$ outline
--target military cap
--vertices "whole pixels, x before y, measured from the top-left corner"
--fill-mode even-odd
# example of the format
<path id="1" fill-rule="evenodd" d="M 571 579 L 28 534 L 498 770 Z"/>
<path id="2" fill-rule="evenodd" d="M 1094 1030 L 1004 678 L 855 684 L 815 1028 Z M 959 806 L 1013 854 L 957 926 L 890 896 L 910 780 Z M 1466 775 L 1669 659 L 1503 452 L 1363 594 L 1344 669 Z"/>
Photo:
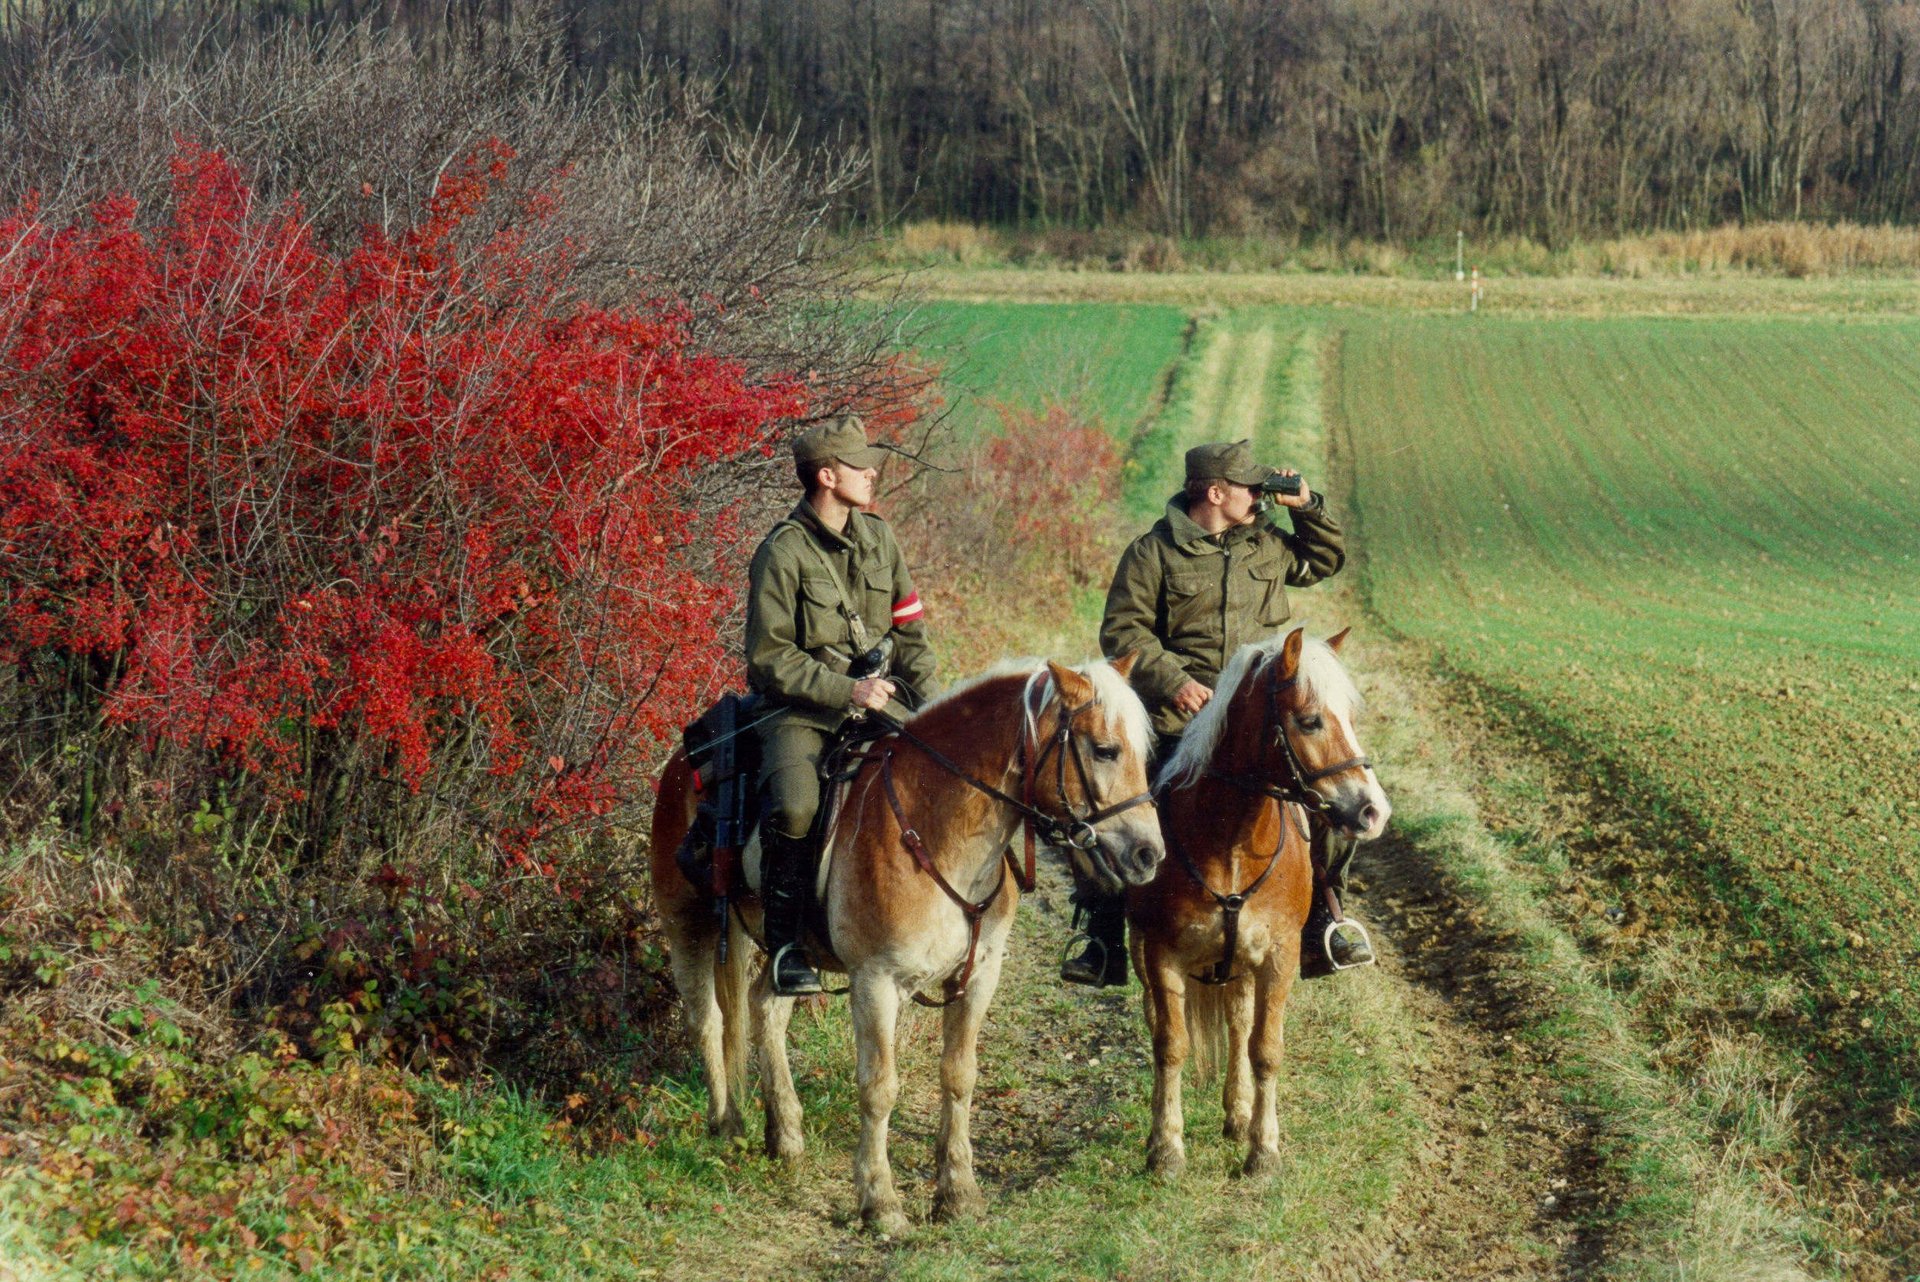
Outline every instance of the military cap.
<path id="1" fill-rule="evenodd" d="M 1247 486 L 1257 486 L 1268 478 L 1275 470 L 1254 461 L 1250 438 L 1229 443 L 1219 442 L 1202 444 L 1187 451 L 1185 456 L 1186 476 L 1188 482 L 1219 479 Z"/>
<path id="2" fill-rule="evenodd" d="M 868 443 L 862 419 L 854 415 L 847 415 L 815 426 L 796 438 L 793 443 L 794 456 L 799 463 L 824 463 L 837 459 L 851 468 L 877 467 L 884 458 L 886 450 Z"/>

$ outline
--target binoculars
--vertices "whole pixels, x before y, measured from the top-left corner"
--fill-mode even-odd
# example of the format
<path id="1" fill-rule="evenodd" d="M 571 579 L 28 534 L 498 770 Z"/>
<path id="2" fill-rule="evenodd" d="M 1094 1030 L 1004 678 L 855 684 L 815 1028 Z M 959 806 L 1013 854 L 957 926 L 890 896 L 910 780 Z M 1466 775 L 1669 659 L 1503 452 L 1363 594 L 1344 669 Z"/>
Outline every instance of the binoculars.
<path id="1" fill-rule="evenodd" d="M 1268 476 L 1258 488 L 1264 494 L 1277 494 L 1289 496 L 1296 496 L 1302 492 L 1302 478 L 1298 475 L 1284 475 L 1276 472 Z"/>

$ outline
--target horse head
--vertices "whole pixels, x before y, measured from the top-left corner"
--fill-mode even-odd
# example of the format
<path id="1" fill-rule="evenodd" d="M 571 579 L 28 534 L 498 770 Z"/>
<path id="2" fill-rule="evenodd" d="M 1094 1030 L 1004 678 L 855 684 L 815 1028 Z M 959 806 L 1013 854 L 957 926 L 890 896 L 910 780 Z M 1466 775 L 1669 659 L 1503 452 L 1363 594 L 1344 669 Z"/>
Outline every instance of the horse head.
<path id="1" fill-rule="evenodd" d="M 1112 892 L 1151 881 L 1166 853 L 1147 775 L 1152 736 L 1149 714 L 1126 680 L 1134 661 L 1130 654 L 1114 661 L 1091 663 L 1076 669 L 1050 661 L 1029 687 L 1030 762 L 1035 800 L 1059 821 L 1076 874 Z M 1043 701 L 1036 704 L 1035 693 L 1050 688 Z"/>
<path id="2" fill-rule="evenodd" d="M 1379 837 L 1391 814 L 1391 806 L 1357 738 L 1353 723 L 1360 704 L 1359 694 L 1337 655 L 1349 632 L 1345 629 L 1325 642 L 1307 636 L 1304 628 L 1294 628 L 1283 636 L 1242 647 L 1223 673 L 1213 702 L 1195 719 L 1165 771 L 1165 782 L 1192 778 L 1204 771 L 1230 776 L 1316 810 L 1336 829 L 1363 841 Z"/>
<path id="3" fill-rule="evenodd" d="M 1363 841 L 1382 835 L 1392 808 L 1357 738 L 1353 723 L 1361 700 L 1337 655 L 1350 630 L 1343 629 L 1324 643 L 1310 642 L 1303 627 L 1288 633 L 1263 682 L 1270 688 L 1271 717 L 1279 723 L 1272 738 L 1272 751 L 1287 760 L 1296 786 L 1319 801 L 1321 811 L 1335 828 Z"/>

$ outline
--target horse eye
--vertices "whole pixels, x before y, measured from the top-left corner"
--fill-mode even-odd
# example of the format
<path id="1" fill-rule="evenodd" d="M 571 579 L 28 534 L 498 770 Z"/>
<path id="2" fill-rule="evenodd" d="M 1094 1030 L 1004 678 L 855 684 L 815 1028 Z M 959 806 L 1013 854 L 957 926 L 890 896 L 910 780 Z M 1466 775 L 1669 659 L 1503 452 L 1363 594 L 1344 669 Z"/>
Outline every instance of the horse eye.
<path id="1" fill-rule="evenodd" d="M 1324 724 L 1322 719 L 1318 715 L 1300 718 L 1297 723 L 1301 731 L 1309 733 L 1317 733 L 1322 729 Z"/>
<path id="2" fill-rule="evenodd" d="M 1097 744 L 1092 751 L 1096 760 L 1103 762 L 1113 762 L 1119 760 L 1122 754 L 1122 748 L 1116 744 Z"/>

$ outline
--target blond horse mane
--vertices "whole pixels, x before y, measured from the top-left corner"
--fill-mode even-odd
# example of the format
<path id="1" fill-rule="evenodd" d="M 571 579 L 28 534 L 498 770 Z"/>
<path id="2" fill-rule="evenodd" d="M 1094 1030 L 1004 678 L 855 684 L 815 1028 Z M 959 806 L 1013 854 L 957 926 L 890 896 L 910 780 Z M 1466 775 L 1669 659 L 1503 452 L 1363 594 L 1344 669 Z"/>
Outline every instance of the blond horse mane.
<path id="1" fill-rule="evenodd" d="M 1095 659 L 1070 667 L 1093 684 L 1096 703 L 1116 716 L 1132 750 L 1143 762 L 1151 753 L 1153 738 L 1150 716 L 1136 692 L 1107 661 Z M 1035 720 L 1051 691 L 1051 681 L 1044 658 L 1025 657 L 1001 660 L 980 675 L 954 685 L 926 703 L 908 724 L 929 710 L 966 693 L 991 680 L 1008 676 L 1027 676 L 1021 703 L 1029 736 L 1035 731 Z"/>
<path id="2" fill-rule="evenodd" d="M 1265 640 L 1243 645 L 1231 658 L 1210 701 L 1190 723 L 1175 754 L 1164 764 L 1156 785 L 1162 788 L 1184 786 L 1198 777 L 1212 759 L 1225 729 L 1229 708 L 1241 686 L 1267 660 L 1277 656 L 1292 631 L 1303 631 L 1303 642 L 1298 678 L 1307 699 L 1320 705 L 1327 714 L 1350 724 L 1361 705 L 1361 695 L 1335 653 L 1324 640 L 1304 634 L 1304 628 L 1287 630 Z"/>

